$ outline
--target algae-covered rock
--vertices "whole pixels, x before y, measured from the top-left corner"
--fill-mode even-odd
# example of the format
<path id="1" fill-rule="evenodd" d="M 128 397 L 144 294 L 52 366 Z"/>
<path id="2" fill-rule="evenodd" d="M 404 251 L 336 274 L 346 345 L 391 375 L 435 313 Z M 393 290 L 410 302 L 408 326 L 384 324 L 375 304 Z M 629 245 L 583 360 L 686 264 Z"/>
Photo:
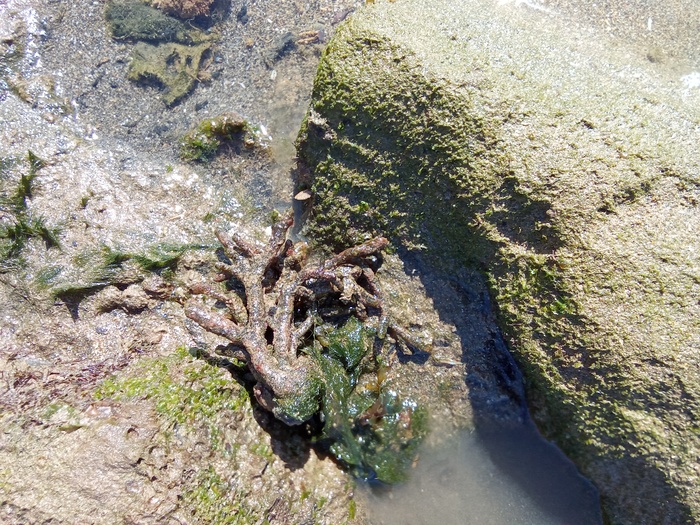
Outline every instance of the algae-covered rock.
<path id="1" fill-rule="evenodd" d="M 212 45 L 205 43 L 194 46 L 187 46 L 175 43 L 166 43 L 155 46 L 144 42 L 138 42 L 132 52 L 132 61 L 129 68 L 128 78 L 134 81 L 155 83 L 164 89 L 162 99 L 165 104 L 170 106 L 178 102 L 192 90 L 198 81 L 198 74 L 206 53 Z"/>
<path id="2" fill-rule="evenodd" d="M 183 44 L 191 44 L 198 43 L 204 40 L 203 36 L 200 31 L 195 30 L 187 26 L 182 22 L 162 12 L 139 1 L 129 0 L 109 1 L 105 13 L 105 17 L 114 38 L 156 42 L 177 42 Z"/>
<path id="3" fill-rule="evenodd" d="M 298 189 L 308 189 L 315 196 L 306 231 L 320 241 L 346 247 L 380 231 L 411 249 L 420 249 L 435 267 L 448 271 L 468 264 L 486 271 L 509 345 L 526 377 L 531 410 L 542 431 L 557 442 L 599 488 L 607 520 L 612 523 L 690 523 L 700 518 L 698 486 L 700 398 L 700 213 L 700 132 L 697 95 L 660 81 L 648 62 L 598 41 L 576 37 L 547 14 L 515 12 L 492 2 L 408 1 L 370 5 L 340 29 L 326 50 L 316 79 L 311 108 L 299 138 Z"/>

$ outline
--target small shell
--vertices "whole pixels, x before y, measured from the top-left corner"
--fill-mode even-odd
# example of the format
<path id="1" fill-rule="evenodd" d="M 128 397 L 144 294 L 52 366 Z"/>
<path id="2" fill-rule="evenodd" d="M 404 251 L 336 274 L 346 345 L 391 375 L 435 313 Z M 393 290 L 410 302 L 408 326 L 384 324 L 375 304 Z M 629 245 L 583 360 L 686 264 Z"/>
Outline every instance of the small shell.
<path id="1" fill-rule="evenodd" d="M 298 201 L 305 201 L 311 198 L 312 197 L 312 193 L 310 191 L 306 190 L 302 190 L 294 196 L 294 199 Z"/>

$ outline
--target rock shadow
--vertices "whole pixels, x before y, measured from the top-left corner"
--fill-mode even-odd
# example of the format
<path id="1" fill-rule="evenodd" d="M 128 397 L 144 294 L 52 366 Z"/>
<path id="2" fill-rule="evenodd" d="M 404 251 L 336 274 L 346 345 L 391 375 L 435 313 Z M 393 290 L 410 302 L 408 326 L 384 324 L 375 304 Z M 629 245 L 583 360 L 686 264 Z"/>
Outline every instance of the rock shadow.
<path id="1" fill-rule="evenodd" d="M 406 272 L 418 274 L 441 319 L 455 326 L 462 343 L 462 361 L 466 366 L 465 381 L 474 415 L 478 442 L 488 455 L 490 460 L 501 473 L 513 481 L 537 506 L 554 519 L 561 519 L 563 523 L 602 524 L 599 491 L 579 473 L 575 465 L 553 444 L 540 435 L 530 417 L 527 404 L 524 378 L 499 329 L 485 280 L 476 270 L 463 269 L 451 275 L 443 275 L 430 269 L 420 257 L 410 253 L 401 253 Z"/>

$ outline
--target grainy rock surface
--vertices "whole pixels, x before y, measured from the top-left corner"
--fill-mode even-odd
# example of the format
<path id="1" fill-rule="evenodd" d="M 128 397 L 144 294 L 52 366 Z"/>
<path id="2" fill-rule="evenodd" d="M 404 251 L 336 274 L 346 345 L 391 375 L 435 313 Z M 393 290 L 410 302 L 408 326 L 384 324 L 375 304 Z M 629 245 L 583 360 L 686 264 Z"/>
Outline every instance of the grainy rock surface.
<path id="1" fill-rule="evenodd" d="M 449 275 L 464 266 L 485 271 L 509 345 L 526 377 L 530 407 L 541 430 L 561 446 L 600 490 L 608 523 L 695 523 L 700 517 L 700 438 L 697 425 L 700 414 L 700 138 L 700 92 L 682 77 L 698 65 L 691 45 L 682 72 L 659 61 L 646 47 L 631 47 L 595 28 L 567 25 L 553 7 L 524 1 L 526 9 L 502 3 L 407 0 L 394 3 L 378 3 L 358 14 L 338 31 L 326 50 L 315 83 L 311 108 L 297 145 L 301 163 L 296 184 L 314 194 L 308 232 L 327 243 L 348 244 L 379 230 Z M 655 43 L 676 53 L 686 40 L 659 39 Z"/>

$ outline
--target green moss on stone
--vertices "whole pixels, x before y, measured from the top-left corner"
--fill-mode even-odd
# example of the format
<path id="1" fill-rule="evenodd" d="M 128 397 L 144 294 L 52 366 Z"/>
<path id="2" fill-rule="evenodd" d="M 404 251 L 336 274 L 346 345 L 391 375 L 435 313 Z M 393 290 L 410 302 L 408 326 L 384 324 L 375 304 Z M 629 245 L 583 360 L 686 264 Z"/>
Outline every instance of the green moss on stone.
<path id="1" fill-rule="evenodd" d="M 194 361 L 186 348 L 179 348 L 175 354 L 166 357 L 146 358 L 136 363 L 125 371 L 106 379 L 95 392 L 96 399 L 132 400 L 137 399 L 148 399 L 153 402 L 157 412 L 169 422 L 189 425 L 204 424 L 210 427 L 210 435 L 217 436 L 219 431 L 216 427 L 216 415 L 224 411 L 236 411 L 247 405 L 248 397 L 247 391 L 236 383 L 231 381 L 227 371 L 199 360 Z"/>
<path id="2" fill-rule="evenodd" d="M 266 519 L 246 506 L 246 497 L 238 492 L 230 483 L 211 466 L 200 470 L 193 484 L 184 489 L 182 499 L 186 509 L 190 511 L 195 523 L 203 523 L 215 525 L 244 525 L 262 523 L 267 523 Z"/>
<path id="3" fill-rule="evenodd" d="M 372 45 L 378 52 L 363 56 L 363 65 L 356 61 L 367 36 L 361 34 L 342 45 L 331 43 L 325 53 L 334 60 L 322 60 L 315 83 L 312 111 L 303 124 L 298 147 L 301 158 L 317 173 L 313 181 L 298 180 L 299 190 L 310 186 L 315 196 L 313 217 L 308 227 L 316 238 L 337 248 L 357 243 L 370 233 L 380 231 L 401 239 L 407 246 L 420 248 L 439 239 L 448 259 L 477 258 L 485 248 L 479 236 L 471 236 L 459 225 L 473 220 L 473 209 L 485 212 L 499 184 L 498 175 L 490 170 L 483 172 L 484 177 L 475 177 L 472 172 L 482 165 L 501 165 L 505 162 L 495 145 L 497 137 L 488 123 L 469 107 L 468 101 L 457 96 L 442 82 L 424 77 L 406 57 L 404 51 L 386 40 L 374 39 Z M 380 98 L 367 91 L 357 91 L 355 72 L 361 78 L 363 73 L 369 71 L 393 71 L 379 80 L 385 87 Z M 470 210 L 454 204 L 426 209 L 425 202 L 442 202 L 453 199 L 471 202 Z"/>

